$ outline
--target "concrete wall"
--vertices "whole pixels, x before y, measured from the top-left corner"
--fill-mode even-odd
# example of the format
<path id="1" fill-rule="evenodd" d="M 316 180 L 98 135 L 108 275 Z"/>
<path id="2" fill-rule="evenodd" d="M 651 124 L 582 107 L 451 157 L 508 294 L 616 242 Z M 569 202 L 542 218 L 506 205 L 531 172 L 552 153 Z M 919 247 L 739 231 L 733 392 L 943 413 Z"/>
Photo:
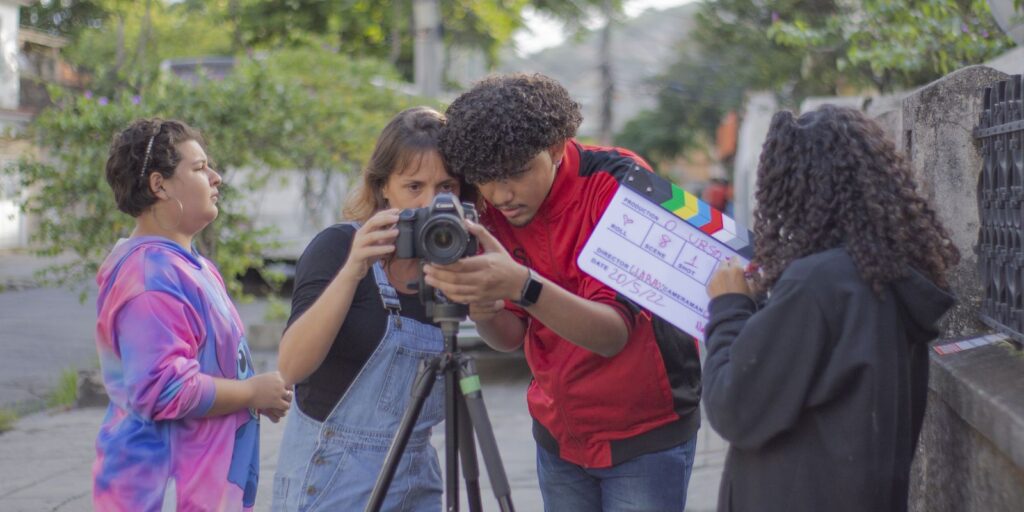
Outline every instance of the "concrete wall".
<path id="1" fill-rule="evenodd" d="M 998 344 L 942 356 L 932 352 L 929 403 L 912 477 L 911 510 L 923 512 L 1024 511 L 1024 354 L 1007 344 Z M 982 65 L 962 69 L 908 94 L 890 108 L 870 112 L 888 131 L 899 148 L 908 156 L 923 192 L 928 195 L 961 254 L 961 262 L 951 273 L 951 285 L 961 301 L 944 320 L 944 339 L 990 331 L 977 320 L 981 292 L 975 252 L 979 226 L 976 190 L 982 163 L 978 145 L 972 135 L 982 109 L 982 88 L 1007 77 L 1002 73 Z"/>
<path id="2" fill-rule="evenodd" d="M 903 133 L 895 140 L 901 140 L 905 154 L 909 156 L 918 181 L 936 208 L 939 218 L 949 231 L 961 254 L 961 261 L 951 275 L 951 283 L 961 301 L 946 319 L 946 336 L 957 336 L 987 330 L 977 319 L 981 290 L 974 250 L 980 226 L 976 193 L 982 162 L 979 147 L 972 134 L 982 110 L 982 87 L 1007 77 L 1003 73 L 981 66 L 972 66 L 953 73 L 908 95 L 903 101 L 902 114 Z"/>
<path id="3" fill-rule="evenodd" d="M 942 356 L 932 353 L 928 408 L 912 472 L 910 503 L 911 512 L 1018 512 L 1024 509 L 1024 392 L 1024 355 L 1005 343 L 977 348 Z"/>
<path id="4" fill-rule="evenodd" d="M 778 104 L 773 94 L 764 92 L 752 94 L 748 99 L 742 116 L 743 120 L 740 127 L 734 164 L 734 218 L 737 222 L 753 229 L 753 213 L 755 205 L 756 176 L 759 159 L 764 141 L 769 129 L 772 116 L 778 109 Z"/>

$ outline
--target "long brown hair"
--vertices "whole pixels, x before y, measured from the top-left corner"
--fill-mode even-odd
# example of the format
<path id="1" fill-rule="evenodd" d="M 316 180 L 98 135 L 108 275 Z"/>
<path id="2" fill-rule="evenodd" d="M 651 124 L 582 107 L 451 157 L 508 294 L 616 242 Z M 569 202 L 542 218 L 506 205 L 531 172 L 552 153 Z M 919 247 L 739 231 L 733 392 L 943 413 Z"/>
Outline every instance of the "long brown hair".
<path id="1" fill-rule="evenodd" d="M 857 110 L 827 105 L 796 118 L 789 111 L 779 112 L 773 117 L 760 159 L 758 170 L 754 229 L 757 237 L 755 252 L 763 272 L 762 288 L 770 289 L 791 261 L 832 248 L 844 246 L 854 261 L 861 276 L 880 294 L 885 284 L 907 275 L 909 266 L 915 268 L 939 286 L 947 287 L 945 272 L 959 261 L 959 253 L 929 203 L 918 191 L 910 168 L 877 124 Z"/>
<path id="2" fill-rule="evenodd" d="M 343 210 L 343 215 L 346 219 L 364 222 L 376 212 L 389 207 L 382 191 L 392 173 L 406 169 L 427 151 L 438 151 L 438 137 L 445 124 L 445 117 L 434 109 L 420 106 L 407 109 L 396 115 L 385 127 L 378 138 L 370 159 Z M 475 201 L 474 188 L 462 183 L 461 189 L 463 200 Z"/>

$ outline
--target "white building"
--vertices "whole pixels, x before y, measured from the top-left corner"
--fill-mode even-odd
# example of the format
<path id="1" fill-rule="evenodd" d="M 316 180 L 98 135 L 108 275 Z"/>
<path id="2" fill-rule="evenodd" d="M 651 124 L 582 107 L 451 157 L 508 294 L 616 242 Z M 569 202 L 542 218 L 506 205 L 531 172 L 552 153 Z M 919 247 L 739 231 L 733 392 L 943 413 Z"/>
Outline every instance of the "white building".
<path id="1" fill-rule="evenodd" d="M 7 139 L 10 133 L 26 125 L 32 115 L 19 109 L 20 105 L 20 88 L 21 78 L 19 62 L 20 41 L 19 37 L 20 15 L 20 7 L 30 5 L 32 1 L 26 0 L 13 1 L 7 0 L 0 0 L 0 165 L 6 165 L 18 156 L 20 145 L 11 144 Z M 0 177 L 0 249 L 25 245 L 28 241 L 26 222 L 18 208 L 18 201 L 22 193 L 15 179 Z"/>

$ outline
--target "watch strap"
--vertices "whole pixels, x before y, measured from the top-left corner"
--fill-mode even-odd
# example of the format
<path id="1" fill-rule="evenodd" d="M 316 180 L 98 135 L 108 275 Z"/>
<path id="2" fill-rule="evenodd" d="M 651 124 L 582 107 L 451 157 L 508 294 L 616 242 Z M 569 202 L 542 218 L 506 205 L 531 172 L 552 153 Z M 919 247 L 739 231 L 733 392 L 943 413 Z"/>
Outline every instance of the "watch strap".
<path id="1" fill-rule="evenodd" d="M 519 299 L 513 302 L 522 307 L 530 306 L 536 303 L 539 298 L 541 291 L 543 287 L 543 283 L 535 278 L 535 275 L 532 269 L 528 268 L 528 276 L 521 291 Z"/>

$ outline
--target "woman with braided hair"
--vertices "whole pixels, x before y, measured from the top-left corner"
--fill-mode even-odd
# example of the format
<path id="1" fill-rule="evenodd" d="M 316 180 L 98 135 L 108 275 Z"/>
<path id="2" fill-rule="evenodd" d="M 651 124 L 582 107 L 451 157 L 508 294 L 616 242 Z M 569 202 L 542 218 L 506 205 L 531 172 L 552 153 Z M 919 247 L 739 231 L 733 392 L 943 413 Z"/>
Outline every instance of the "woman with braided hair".
<path id="1" fill-rule="evenodd" d="M 710 304 L 703 396 L 709 422 L 730 444 L 719 496 L 719 510 L 756 511 L 906 511 L 909 471 L 925 410 L 929 342 L 938 336 L 937 320 L 954 304 L 945 275 L 960 256 L 927 200 L 918 193 L 912 173 L 879 126 L 856 110 L 827 105 L 798 117 L 781 111 L 772 120 L 758 168 L 755 259 L 760 266 L 760 281 L 751 286 L 739 265 L 727 263 L 715 273 L 708 285 Z M 760 306 L 753 298 L 763 292 L 768 297 Z"/>

